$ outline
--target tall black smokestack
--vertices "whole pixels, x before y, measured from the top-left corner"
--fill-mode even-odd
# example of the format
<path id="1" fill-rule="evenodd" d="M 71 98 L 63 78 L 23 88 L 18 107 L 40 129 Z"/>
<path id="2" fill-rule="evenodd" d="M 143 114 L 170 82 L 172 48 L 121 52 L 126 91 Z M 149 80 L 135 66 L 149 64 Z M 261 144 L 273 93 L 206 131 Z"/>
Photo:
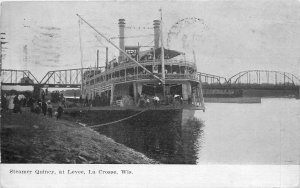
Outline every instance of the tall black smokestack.
<path id="1" fill-rule="evenodd" d="M 119 44 L 120 49 L 124 50 L 125 52 L 125 35 L 124 37 L 125 29 L 125 19 L 119 19 Z M 124 55 L 120 50 L 119 55 L 119 62 L 124 60 Z"/>
<path id="2" fill-rule="evenodd" d="M 154 45 L 155 49 L 158 48 L 159 48 L 159 44 L 160 32 L 160 22 L 161 21 L 157 20 L 152 21 L 155 23 L 153 23 L 154 27 Z"/>

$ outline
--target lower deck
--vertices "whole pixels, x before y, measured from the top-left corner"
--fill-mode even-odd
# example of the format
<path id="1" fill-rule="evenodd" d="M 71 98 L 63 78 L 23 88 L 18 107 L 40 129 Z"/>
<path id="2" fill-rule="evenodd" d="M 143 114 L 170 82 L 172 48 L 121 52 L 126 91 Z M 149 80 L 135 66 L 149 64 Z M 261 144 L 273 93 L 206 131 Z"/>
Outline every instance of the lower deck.
<path id="1" fill-rule="evenodd" d="M 194 106 L 195 108 L 199 106 L 204 106 L 203 102 L 202 91 L 199 82 L 189 80 L 171 81 L 167 81 L 163 86 L 160 81 L 154 80 L 150 80 L 146 81 L 144 80 L 142 81 L 135 81 L 123 83 L 113 83 L 100 86 L 96 85 L 85 86 L 84 97 L 88 104 L 92 103 L 92 106 L 115 106 L 131 108 L 139 107 L 146 108 L 160 108 L 164 109 L 177 108 L 181 108 L 185 105 Z"/>

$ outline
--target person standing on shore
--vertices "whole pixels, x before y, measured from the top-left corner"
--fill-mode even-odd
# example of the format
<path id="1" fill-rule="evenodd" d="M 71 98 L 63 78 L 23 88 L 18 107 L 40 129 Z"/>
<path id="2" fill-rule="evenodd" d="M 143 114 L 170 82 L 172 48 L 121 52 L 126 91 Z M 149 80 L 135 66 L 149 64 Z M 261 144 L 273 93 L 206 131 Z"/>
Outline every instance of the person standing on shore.
<path id="1" fill-rule="evenodd" d="M 22 113 L 19 99 L 18 97 L 19 95 L 18 94 L 14 97 L 13 104 L 14 102 L 14 107 L 13 111 L 14 113 L 18 113 L 18 112 Z"/>
<path id="2" fill-rule="evenodd" d="M 8 107 L 8 102 L 6 98 L 6 95 L 2 95 L 1 98 L 1 107 L 3 111 L 7 111 Z"/>
<path id="3" fill-rule="evenodd" d="M 53 107 L 50 100 L 49 99 L 47 106 L 49 118 L 50 116 L 52 119 L 52 109 Z"/>
<path id="4" fill-rule="evenodd" d="M 60 119 L 61 116 L 63 112 L 63 109 L 61 105 L 59 105 L 59 107 L 57 109 L 57 113 L 56 118 L 57 120 Z"/>
<path id="5" fill-rule="evenodd" d="M 44 100 L 42 103 L 42 111 L 44 115 L 45 117 L 47 113 L 47 104 Z"/>
<path id="6" fill-rule="evenodd" d="M 80 95 L 79 102 L 80 103 L 80 107 L 82 107 L 82 95 Z"/>

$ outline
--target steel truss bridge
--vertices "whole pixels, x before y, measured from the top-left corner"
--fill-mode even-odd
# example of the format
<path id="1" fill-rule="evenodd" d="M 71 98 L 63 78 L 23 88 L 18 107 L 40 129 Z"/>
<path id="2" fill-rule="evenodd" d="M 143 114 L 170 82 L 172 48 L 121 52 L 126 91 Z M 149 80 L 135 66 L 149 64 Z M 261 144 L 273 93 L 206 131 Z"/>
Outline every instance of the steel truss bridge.
<path id="1" fill-rule="evenodd" d="M 220 76 L 203 73 L 197 73 L 199 79 L 201 78 L 202 83 L 204 88 L 232 88 L 249 89 L 253 88 L 254 89 L 265 89 L 296 88 L 300 88 L 300 79 L 294 75 L 290 73 L 277 71 L 259 70 L 249 70 L 247 71 L 243 71 L 236 74 L 229 78 L 222 77 Z"/>
<path id="2" fill-rule="evenodd" d="M 294 75 L 290 73 L 277 71 L 259 70 L 249 70 L 247 71 L 243 71 L 236 74 L 229 78 L 224 77 L 210 74 L 198 72 L 197 77 L 202 83 L 204 88 L 213 89 L 232 88 L 249 89 L 253 88 L 258 89 L 284 89 L 286 88 L 295 89 L 300 87 L 300 80 Z M 4 85 L 36 86 L 48 87 L 61 88 L 81 88 L 81 78 L 83 74 L 87 73 L 92 69 L 86 68 L 81 69 L 71 69 L 50 71 L 43 77 L 41 81 L 38 81 L 34 75 L 28 70 L 23 70 L 1 69 L 1 84 Z M 99 73 L 104 70 L 104 67 L 100 67 L 95 73 Z"/>

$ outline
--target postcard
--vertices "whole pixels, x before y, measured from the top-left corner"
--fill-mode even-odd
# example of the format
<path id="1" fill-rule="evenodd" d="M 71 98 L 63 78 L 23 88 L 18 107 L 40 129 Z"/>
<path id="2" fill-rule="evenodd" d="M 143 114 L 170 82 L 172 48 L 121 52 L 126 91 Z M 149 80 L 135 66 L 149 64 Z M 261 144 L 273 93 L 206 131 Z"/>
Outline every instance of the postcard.
<path id="1" fill-rule="evenodd" d="M 1 3 L 1 41 L 0 45 L 1 63 L 1 187 L 7 188 L 14 187 L 294 187 L 299 187 L 300 183 L 300 78 L 300 2 L 295 0 L 283 1 L 257 1 L 6 1 Z"/>

